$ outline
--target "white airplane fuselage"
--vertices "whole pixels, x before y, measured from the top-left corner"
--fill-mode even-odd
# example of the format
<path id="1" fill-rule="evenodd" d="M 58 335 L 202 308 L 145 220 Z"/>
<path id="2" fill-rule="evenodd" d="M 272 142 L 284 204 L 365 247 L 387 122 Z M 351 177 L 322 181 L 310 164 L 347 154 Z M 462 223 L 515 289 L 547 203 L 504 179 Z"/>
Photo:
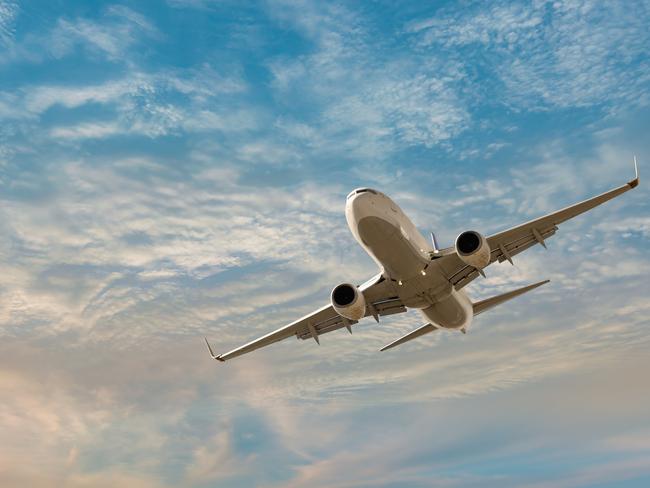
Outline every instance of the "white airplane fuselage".
<path id="1" fill-rule="evenodd" d="M 380 192 L 366 187 L 351 192 L 346 201 L 346 219 L 353 236 L 379 266 L 384 276 L 393 282 L 395 291 L 406 307 L 419 309 L 426 319 L 436 326 L 454 329 L 465 329 L 471 322 L 473 315 L 472 303 L 462 290 L 458 291 L 454 288 L 436 261 L 430 256 L 434 250 L 432 246 L 395 202 Z"/>

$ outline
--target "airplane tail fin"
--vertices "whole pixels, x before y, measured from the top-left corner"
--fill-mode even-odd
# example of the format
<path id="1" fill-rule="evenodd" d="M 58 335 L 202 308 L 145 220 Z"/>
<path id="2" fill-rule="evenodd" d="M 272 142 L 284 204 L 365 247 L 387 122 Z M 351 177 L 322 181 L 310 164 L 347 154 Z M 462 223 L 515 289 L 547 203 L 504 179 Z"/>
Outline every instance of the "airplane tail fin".
<path id="1" fill-rule="evenodd" d="M 541 286 L 549 282 L 551 280 L 545 280 L 540 282 L 533 284 L 499 295 L 474 303 L 473 304 L 473 310 L 475 316 L 509 300 Z"/>

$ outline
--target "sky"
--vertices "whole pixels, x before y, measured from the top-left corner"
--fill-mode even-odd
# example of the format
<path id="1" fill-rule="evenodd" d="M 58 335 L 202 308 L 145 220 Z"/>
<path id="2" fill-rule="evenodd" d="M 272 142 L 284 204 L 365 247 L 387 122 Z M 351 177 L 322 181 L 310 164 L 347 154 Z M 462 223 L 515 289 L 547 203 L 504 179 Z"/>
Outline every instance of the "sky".
<path id="1" fill-rule="evenodd" d="M 644 0 L 359 2 L 187 0 L 118 2 L 0 0 L 0 487 L 330 487 L 645 487 L 650 485 L 650 190 L 642 175 L 650 173 L 650 2 Z M 508 263 L 496 264 L 465 290 L 476 300 L 544 279 L 552 283 L 478 317 L 466 335 L 442 331 L 381 354 L 377 349 L 423 323 L 415 311 L 324 335 L 320 343 L 291 339 L 223 364 L 211 360 L 202 340 L 207 335 L 216 351 L 226 351 L 327 304 L 331 289 L 341 282 L 363 282 L 378 271 L 351 236 L 344 218 L 345 195 L 357 186 L 373 186 L 394 198 L 425 235 L 432 230 L 445 247 L 464 229 L 491 234 L 632 180 L 634 153 L 640 161 L 640 187 L 562 226 L 545 250 L 537 246 Z"/>

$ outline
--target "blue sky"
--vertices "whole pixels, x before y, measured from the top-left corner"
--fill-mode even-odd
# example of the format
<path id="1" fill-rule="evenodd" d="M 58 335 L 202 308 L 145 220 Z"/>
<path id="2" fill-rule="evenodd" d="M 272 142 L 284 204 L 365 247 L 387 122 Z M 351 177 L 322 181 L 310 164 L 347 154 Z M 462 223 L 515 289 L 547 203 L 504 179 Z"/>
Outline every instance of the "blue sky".
<path id="1" fill-rule="evenodd" d="M 650 222 L 647 185 L 563 226 L 546 251 L 534 248 L 516 259 L 516 266 L 496 265 L 467 289 L 472 297 L 484 297 L 549 277 L 552 284 L 478 318 L 468 334 L 436 334 L 381 354 L 378 348 L 421 323 L 416 312 L 324 336 L 320 344 L 291 340 L 222 365 L 210 361 L 201 339 L 206 334 L 220 351 L 234 347 L 323 305 L 336 283 L 364 281 L 377 270 L 348 232 L 343 212 L 346 193 L 361 185 L 375 186 L 393 197 L 425 233 L 433 229 L 444 246 L 467 228 L 490 233 L 572 203 L 632 179 L 632 154 L 638 154 L 642 174 L 648 169 L 650 108 L 649 1 L 344 2 L 175 0 L 140 3 L 0 0 L 0 439 L 0 486 L 267 487 L 594 486 L 641 487 L 650 484 L 650 300 L 648 296 Z"/>

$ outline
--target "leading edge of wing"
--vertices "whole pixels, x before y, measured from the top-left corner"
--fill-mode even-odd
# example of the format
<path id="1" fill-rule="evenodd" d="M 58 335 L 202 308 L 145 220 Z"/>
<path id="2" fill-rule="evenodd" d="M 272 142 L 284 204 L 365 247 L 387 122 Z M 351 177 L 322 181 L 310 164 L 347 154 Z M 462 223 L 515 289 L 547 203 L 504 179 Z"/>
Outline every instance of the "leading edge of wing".
<path id="1" fill-rule="evenodd" d="M 329 304 L 289 324 L 227 352 L 215 356 L 206 338 L 206 340 L 210 353 L 213 358 L 222 362 L 252 351 L 287 338 L 295 334 L 298 327 L 307 320 L 313 316 L 326 310 L 332 307 Z"/>
<path id="2" fill-rule="evenodd" d="M 212 358 L 219 361 L 225 361 L 293 336 L 303 338 L 306 329 L 310 331 L 311 335 L 318 343 L 318 336 L 322 331 L 316 330 L 319 323 L 328 319 L 330 315 L 339 317 L 330 303 L 316 310 L 287 325 L 225 353 L 216 356 L 206 338 L 205 342 Z M 359 290 L 368 296 L 370 304 L 380 303 L 384 300 L 391 298 L 387 294 L 390 290 L 384 286 L 386 282 L 381 272 L 359 286 Z M 374 310 L 381 315 L 396 313 L 394 305 L 390 310 Z M 402 305 L 400 310 L 406 310 Z"/>
<path id="3" fill-rule="evenodd" d="M 507 239 L 512 234 L 522 229 L 526 229 L 536 227 L 540 225 L 557 225 L 588 211 L 628 191 L 637 187 L 639 183 L 639 175 L 636 157 L 634 157 L 635 178 L 629 181 L 625 184 L 600 194 L 546 215 L 529 221 L 512 228 L 497 233 L 487 237 L 491 247 L 497 247 L 492 244 L 502 242 Z"/>

